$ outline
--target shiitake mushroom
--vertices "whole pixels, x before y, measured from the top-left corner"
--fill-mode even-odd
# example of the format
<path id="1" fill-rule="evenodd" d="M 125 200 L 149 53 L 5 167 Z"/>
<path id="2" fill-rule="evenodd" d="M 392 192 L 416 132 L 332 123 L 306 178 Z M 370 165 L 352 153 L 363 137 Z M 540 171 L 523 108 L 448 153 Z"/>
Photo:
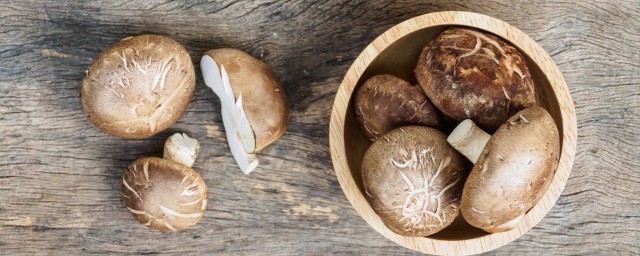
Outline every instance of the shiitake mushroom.
<path id="1" fill-rule="evenodd" d="M 89 120 L 97 127 L 110 135 L 122 138 L 146 138 L 166 129 L 178 120 L 186 109 L 191 99 L 195 86 L 195 72 L 190 56 L 184 47 L 177 42 L 167 37 L 156 35 L 143 35 L 132 37 L 128 37 L 104 50 L 93 62 L 85 73 L 81 88 L 81 100 L 84 112 Z"/>
<path id="2" fill-rule="evenodd" d="M 207 51 L 202 58 L 200 64 L 205 84 L 220 98 L 222 117 L 229 146 L 238 166 L 246 174 L 251 173 L 258 165 L 257 153 L 278 139 L 285 133 L 288 123 L 289 111 L 284 90 L 280 84 L 277 77 L 267 64 L 238 49 L 224 48 Z"/>
<path id="3" fill-rule="evenodd" d="M 445 134 L 435 129 L 422 126 L 404 126 L 390 131 L 374 142 L 364 155 L 361 169 L 366 197 L 373 209 L 379 216 L 387 227 L 397 234 L 408 236 L 426 236 L 436 233 L 452 223 L 459 213 L 460 203 L 460 196 L 466 175 L 464 158 L 447 143 Z"/>
<path id="4" fill-rule="evenodd" d="M 470 119 L 484 129 L 493 132 L 511 116 L 522 109 L 535 105 L 535 93 L 533 80 L 524 58 L 519 50 L 504 40 L 494 35 L 469 28 L 454 27 L 445 30 L 430 40 L 424 47 L 415 69 L 415 74 L 419 84 L 433 104 L 445 115 L 457 121 Z"/>
<path id="5" fill-rule="evenodd" d="M 489 232 L 499 232 L 511 230 L 522 220 L 526 212 L 536 204 L 545 193 L 551 182 L 559 161 L 560 147 L 559 133 L 552 117 L 546 110 L 540 107 L 533 107 L 522 110 L 511 117 L 491 136 L 479 128 L 470 120 L 465 120 L 452 132 L 448 138 L 449 143 L 475 164 L 465 183 L 462 196 L 461 212 L 466 221 L 470 224 Z"/>
<path id="6" fill-rule="evenodd" d="M 370 140 L 374 141 L 393 128 L 410 125 L 422 125 L 434 127 L 439 127 L 441 123 L 439 113 L 420 89 L 397 77 L 390 75 L 383 74 L 374 76 L 368 79 L 357 91 L 355 97 L 354 106 L 357 119 L 360 125 L 365 134 Z"/>
<path id="7" fill-rule="evenodd" d="M 198 141 L 183 134 L 175 134 L 166 141 L 164 158 L 150 157 L 141 158 L 135 161 L 125 170 L 122 180 L 121 194 L 126 207 L 136 220 L 150 228 L 164 232 L 183 230 L 190 228 L 200 221 L 206 209 L 208 193 L 207 186 L 199 174 L 191 168 L 199 147 Z"/>
<path id="8" fill-rule="evenodd" d="M 246 150 L 249 152 L 258 152 L 278 139 L 285 133 L 287 127 L 289 115 L 289 109 L 286 100 L 285 92 L 276 75 L 267 64 L 243 51 L 237 49 L 227 48 L 210 50 L 206 52 L 203 58 L 210 58 L 215 61 L 218 65 L 224 66 L 229 78 L 234 97 L 237 98 L 242 94 L 242 104 L 250 125 L 255 135 L 255 148 Z M 205 69 L 203 66 L 203 72 L 211 72 L 211 69 Z"/>

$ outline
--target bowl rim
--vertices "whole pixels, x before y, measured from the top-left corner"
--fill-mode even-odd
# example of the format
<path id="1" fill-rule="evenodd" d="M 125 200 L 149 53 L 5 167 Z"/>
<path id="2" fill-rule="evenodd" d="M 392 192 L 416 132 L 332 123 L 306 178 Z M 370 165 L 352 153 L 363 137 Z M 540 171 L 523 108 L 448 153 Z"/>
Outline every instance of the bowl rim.
<path id="1" fill-rule="evenodd" d="M 337 91 L 331 114 L 329 132 L 329 143 L 332 162 L 340 185 L 351 205 L 367 223 L 386 238 L 409 249 L 430 254 L 475 254 L 490 251 L 506 244 L 518 238 L 534 226 L 548 213 L 559 197 L 569 177 L 575 156 L 577 135 L 575 107 L 564 78 L 553 60 L 543 48 L 523 32 L 502 20 L 478 13 L 457 11 L 445 11 L 429 13 L 406 20 L 389 29 L 375 39 L 360 53 L 346 73 Z M 562 148 L 558 166 L 552 182 L 542 198 L 525 216 L 518 226 L 512 230 L 506 232 L 490 234 L 481 237 L 464 240 L 439 240 L 426 237 L 407 237 L 396 234 L 386 227 L 371 207 L 357 187 L 346 159 L 346 150 L 344 140 L 344 128 L 346 113 L 352 94 L 361 76 L 372 61 L 389 46 L 399 39 L 416 31 L 432 27 L 457 25 L 475 28 L 492 33 L 510 42 L 523 51 L 542 72 L 547 79 L 558 102 L 562 121 Z"/>

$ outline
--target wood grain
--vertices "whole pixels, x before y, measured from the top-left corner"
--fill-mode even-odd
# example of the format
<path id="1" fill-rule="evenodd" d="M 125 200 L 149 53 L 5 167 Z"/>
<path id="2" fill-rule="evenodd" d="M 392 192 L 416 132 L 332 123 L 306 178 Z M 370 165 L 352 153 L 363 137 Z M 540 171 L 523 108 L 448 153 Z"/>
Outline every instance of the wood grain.
<path id="1" fill-rule="evenodd" d="M 106 2 L 14 0 L 0 3 L 0 144 L 0 246 L 3 254 L 144 254 L 313 255 L 365 255 L 414 254 L 373 231 L 357 214 L 341 191 L 330 160 L 328 142 L 329 117 L 335 92 L 347 68 L 368 43 L 387 29 L 408 18 L 435 11 L 460 10 L 483 13 L 508 22 L 531 36 L 551 55 L 565 77 L 576 106 L 578 125 L 578 145 L 573 171 L 558 202 L 537 226 L 515 241 L 490 253 L 500 255 L 579 254 L 634 255 L 640 253 L 640 136 L 640 4 L 636 1 L 594 2 L 590 1 L 530 2 L 475 1 L 451 3 L 447 1 L 180 1 L 116 1 Z M 261 166 L 250 176 L 244 176 L 235 166 L 224 139 L 218 99 L 198 78 L 195 93 L 186 114 L 169 130 L 146 140 L 123 140 L 107 136 L 90 125 L 80 108 L 79 95 L 83 72 L 103 48 L 127 36 L 150 33 L 168 35 L 185 45 L 197 65 L 202 53 L 212 48 L 231 47 L 243 49 L 271 64 L 285 86 L 292 115 L 287 134 L 261 154 Z M 201 140 L 201 154 L 194 166 L 207 182 L 210 191 L 208 212 L 194 230 L 164 236 L 137 223 L 124 208 L 118 193 L 123 169 L 140 156 L 160 155 L 164 139 L 174 131 L 185 131 Z"/>

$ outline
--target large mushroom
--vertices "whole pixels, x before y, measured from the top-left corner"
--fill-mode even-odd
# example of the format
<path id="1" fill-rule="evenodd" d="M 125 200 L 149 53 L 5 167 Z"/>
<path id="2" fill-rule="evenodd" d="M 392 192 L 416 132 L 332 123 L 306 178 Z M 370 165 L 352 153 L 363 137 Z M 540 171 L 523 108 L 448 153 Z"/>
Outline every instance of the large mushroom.
<path id="1" fill-rule="evenodd" d="M 147 157 L 136 160 L 125 170 L 122 181 L 121 193 L 125 205 L 132 215 L 141 223 L 151 228 L 164 232 L 188 229 L 199 222 L 206 209 L 208 192 L 204 181 L 196 171 L 191 168 L 197 154 L 199 145 L 198 141 L 183 134 L 173 134 L 165 144 L 164 158 Z"/>
<path id="2" fill-rule="evenodd" d="M 458 121 L 466 119 L 471 119 L 481 127 L 489 131 L 494 131 L 508 118 L 520 110 L 535 105 L 535 94 L 533 80 L 523 57 L 515 47 L 494 35 L 471 29 L 455 27 L 444 30 L 429 41 L 424 48 L 415 69 L 415 75 L 420 85 L 434 105 L 447 116 Z"/>
<path id="3" fill-rule="evenodd" d="M 281 137 L 285 132 L 288 124 L 289 112 L 284 91 L 273 71 L 263 62 L 240 50 L 225 48 L 212 50 L 205 53 L 200 64 L 205 84 L 213 90 L 220 100 L 222 117 L 229 146 L 238 166 L 246 174 L 252 172 L 258 165 L 257 153 Z"/>
<path id="4" fill-rule="evenodd" d="M 445 134 L 433 128 L 421 126 L 405 126 L 390 131 L 374 142 L 364 155 L 361 168 L 366 197 L 373 209 L 379 216 L 387 227 L 397 234 L 408 236 L 427 236 L 435 233 L 450 225 L 459 213 L 460 201 L 460 195 L 466 174 L 464 158 L 447 143 Z"/>
<path id="5" fill-rule="evenodd" d="M 434 127 L 440 127 L 440 117 L 438 112 L 420 89 L 397 77 L 384 74 L 386 75 L 377 75 L 370 78 L 360 87 L 356 93 L 354 104 L 356 116 L 362 129 L 370 140 L 374 141 L 393 128 L 410 125 L 422 125 Z"/>
<path id="6" fill-rule="evenodd" d="M 459 124 L 447 139 L 450 144 L 475 164 L 464 186 L 462 197 L 461 213 L 467 222 L 474 226 L 489 232 L 500 232 L 512 229 L 522 220 L 526 212 L 536 204 L 546 191 L 552 180 L 559 158 L 559 133 L 554 121 L 548 112 L 540 107 L 531 107 L 517 113 L 506 121 L 492 136 L 483 131 L 468 119 Z"/>
<path id="7" fill-rule="evenodd" d="M 87 117 L 94 125 L 108 134 L 122 138 L 145 138 L 153 135 L 169 127 L 181 117 L 190 102 L 195 86 L 195 72 L 190 56 L 183 46 L 169 38 L 156 35 L 142 35 L 133 37 L 128 37 L 104 50 L 93 62 L 86 72 L 82 82 L 81 95 L 82 106 Z"/>

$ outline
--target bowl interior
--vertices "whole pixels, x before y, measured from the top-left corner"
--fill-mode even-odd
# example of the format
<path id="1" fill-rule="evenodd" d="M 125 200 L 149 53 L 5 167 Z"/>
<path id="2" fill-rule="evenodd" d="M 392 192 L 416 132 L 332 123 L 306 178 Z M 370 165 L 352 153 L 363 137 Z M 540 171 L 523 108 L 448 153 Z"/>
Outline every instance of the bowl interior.
<path id="1" fill-rule="evenodd" d="M 412 84 L 417 83 L 413 72 L 422 49 L 428 40 L 449 26 L 436 26 L 417 30 L 395 41 L 376 56 L 359 78 L 354 93 L 369 77 L 380 74 L 388 74 L 396 76 L 405 80 Z M 345 116 L 344 129 L 344 138 L 347 163 L 360 192 L 364 197 L 364 191 L 360 166 L 365 152 L 371 143 L 365 136 L 357 122 L 352 102 L 354 97 L 351 97 Z M 521 48 L 520 50 L 526 60 L 535 85 L 538 104 L 546 109 L 554 119 L 560 134 L 563 130 L 559 103 L 548 80 L 541 70 Z M 469 224 L 460 216 L 450 226 L 434 235 L 428 237 L 432 239 L 451 241 L 473 239 L 490 234 Z M 446 134 L 450 132 L 457 123 L 451 121 L 445 129 Z M 560 145 L 562 149 L 562 135 Z"/>

